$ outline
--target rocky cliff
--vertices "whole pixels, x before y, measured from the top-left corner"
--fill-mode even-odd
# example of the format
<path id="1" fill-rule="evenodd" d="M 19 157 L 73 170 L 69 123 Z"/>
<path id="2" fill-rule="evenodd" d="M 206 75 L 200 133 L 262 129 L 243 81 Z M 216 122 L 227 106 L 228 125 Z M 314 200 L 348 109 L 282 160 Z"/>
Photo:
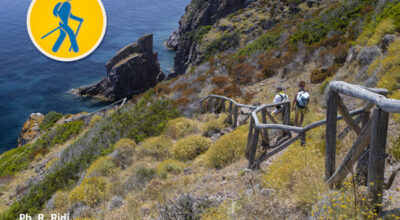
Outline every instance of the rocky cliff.
<path id="1" fill-rule="evenodd" d="M 25 123 L 22 128 L 18 139 L 18 147 L 22 146 L 26 144 L 31 141 L 39 135 L 39 131 L 40 131 L 39 125 L 43 122 L 44 118 L 44 115 L 40 113 L 32 113 L 29 118 Z"/>
<path id="2" fill-rule="evenodd" d="M 129 97 L 142 92 L 148 89 L 156 84 L 157 76 L 161 74 L 160 67 L 158 60 L 158 53 L 153 52 L 153 34 L 147 34 L 142 37 L 136 42 L 129 45 L 119 51 L 106 65 L 107 76 L 98 82 L 97 83 L 79 88 L 73 92 L 82 96 L 91 96 L 109 100 L 117 100 L 125 97 Z"/>
<path id="3" fill-rule="evenodd" d="M 215 24 L 218 20 L 238 10 L 243 8 L 251 2 L 247 0 L 219 0 L 215 1 L 209 0 L 194 0 L 186 7 L 186 11 L 179 22 L 180 25 L 179 30 L 173 32 L 171 36 L 167 42 L 167 46 L 176 50 L 177 50 L 174 69 L 175 73 L 179 75 L 184 73 L 189 64 L 199 63 L 198 54 L 196 51 L 197 42 L 196 35 L 201 34 L 201 29 L 207 26 Z"/>

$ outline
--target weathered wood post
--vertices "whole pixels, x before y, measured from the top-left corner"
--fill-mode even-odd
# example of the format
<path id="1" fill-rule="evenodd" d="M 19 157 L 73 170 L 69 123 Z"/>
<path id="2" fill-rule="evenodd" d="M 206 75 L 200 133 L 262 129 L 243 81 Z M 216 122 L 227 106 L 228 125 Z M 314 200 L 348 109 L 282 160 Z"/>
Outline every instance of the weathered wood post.
<path id="1" fill-rule="evenodd" d="M 369 163 L 368 172 L 368 192 L 372 201 L 375 206 L 375 211 L 379 214 L 382 209 L 382 201 L 383 195 L 384 173 L 386 153 L 387 131 L 388 129 L 389 113 L 384 111 L 377 107 L 373 109 L 372 127 L 370 143 Z"/>
<path id="2" fill-rule="evenodd" d="M 213 104 L 214 99 L 213 101 L 214 98 L 210 96 L 209 99 L 209 109 L 210 113 L 214 113 L 214 105 L 213 107 L 214 103 Z"/>
<path id="3" fill-rule="evenodd" d="M 368 145 L 360 158 L 357 163 L 356 170 L 356 180 L 359 185 L 362 185 L 367 186 L 368 172 L 369 149 L 369 145 Z M 365 111 L 361 113 L 361 125 L 363 129 L 367 124 L 370 118 L 370 113 L 369 111 Z"/>
<path id="4" fill-rule="evenodd" d="M 306 132 L 302 132 L 301 135 L 301 146 L 305 146 L 306 144 Z"/>
<path id="5" fill-rule="evenodd" d="M 224 114 L 226 112 L 225 99 L 221 99 L 222 111 Z"/>
<path id="6" fill-rule="evenodd" d="M 267 148 L 269 147 L 269 140 L 268 129 L 263 129 L 262 133 L 262 137 L 263 145 L 264 146 Z M 261 111 L 262 121 L 263 124 L 266 124 L 267 122 L 266 115 L 267 111 L 264 107 Z"/>
<path id="7" fill-rule="evenodd" d="M 232 101 L 229 101 L 229 105 L 228 110 L 229 113 L 228 118 L 228 124 L 232 124 L 233 120 L 232 118 L 233 116 L 233 105 Z"/>
<path id="8" fill-rule="evenodd" d="M 247 167 L 251 168 L 254 163 L 256 153 L 257 149 L 258 142 L 260 131 L 257 127 L 256 129 L 255 127 L 253 137 L 251 141 L 251 147 L 249 159 L 249 166 Z"/>
<path id="9" fill-rule="evenodd" d="M 249 129 L 247 141 L 247 145 L 245 155 L 248 160 L 250 158 L 251 146 L 251 142 L 253 137 L 255 121 L 254 120 L 252 116 L 251 119 Z"/>
<path id="10" fill-rule="evenodd" d="M 234 107 L 233 119 L 234 118 L 233 122 L 233 126 L 235 129 L 238 125 L 238 107 L 236 104 Z"/>
<path id="11" fill-rule="evenodd" d="M 328 92 L 327 102 L 326 131 L 325 155 L 325 179 L 326 181 L 334 174 L 335 170 L 336 144 L 337 114 L 337 110 L 339 99 L 339 94 L 336 92 L 330 89 Z M 329 187 L 333 187 L 332 185 Z"/>

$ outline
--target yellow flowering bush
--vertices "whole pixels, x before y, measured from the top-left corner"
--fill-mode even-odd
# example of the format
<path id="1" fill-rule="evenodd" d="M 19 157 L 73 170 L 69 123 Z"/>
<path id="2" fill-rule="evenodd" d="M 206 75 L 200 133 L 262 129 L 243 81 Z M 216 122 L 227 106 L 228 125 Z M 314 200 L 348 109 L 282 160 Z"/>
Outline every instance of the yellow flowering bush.
<path id="1" fill-rule="evenodd" d="M 86 175 L 86 177 L 95 176 L 106 176 L 110 174 L 111 172 L 115 167 L 115 165 L 110 156 L 101 156 L 103 157 L 99 157 L 95 162 L 94 161 L 88 169 Z"/>
<path id="2" fill-rule="evenodd" d="M 54 195 L 54 207 L 58 209 L 62 209 L 63 210 L 67 208 L 69 204 L 69 192 L 63 191 L 57 191 Z"/>
<path id="3" fill-rule="evenodd" d="M 93 177 L 89 177 L 84 179 L 80 185 L 75 187 L 71 192 L 69 198 L 71 203 L 79 202 L 83 202 L 85 204 L 93 207 L 94 206 L 98 204 L 105 199 L 106 195 L 106 181 L 104 177 L 99 177 L 95 176 Z"/>
<path id="4" fill-rule="evenodd" d="M 208 136 L 210 133 L 224 129 L 227 125 L 225 121 L 227 117 L 227 116 L 224 112 L 222 115 L 221 113 L 217 119 L 207 121 L 202 127 L 201 130 L 203 135 Z"/>
<path id="5" fill-rule="evenodd" d="M 153 157 L 158 160 L 162 160 L 169 157 L 170 153 L 169 152 L 170 149 L 173 145 L 172 140 L 163 135 L 155 137 L 153 137 L 145 139 L 141 145 L 137 147 L 136 154 L 137 156 L 141 157 L 145 156 L 149 156 Z"/>
<path id="6" fill-rule="evenodd" d="M 382 20 L 377 26 L 371 37 L 370 39 L 369 37 L 367 44 L 368 46 L 375 45 L 381 42 L 382 38 L 387 34 L 393 33 L 395 31 L 395 27 L 396 28 L 391 19 L 384 19 L 386 20 Z"/>
<path id="7" fill-rule="evenodd" d="M 171 153 L 172 157 L 178 160 L 183 161 L 193 160 L 195 158 L 199 155 L 205 152 L 210 146 L 212 141 L 208 138 L 203 137 L 200 135 L 192 135 L 181 139 L 175 143 L 173 147 L 171 149 Z"/>
<path id="8" fill-rule="evenodd" d="M 181 117 L 168 121 L 168 122 L 166 126 L 165 133 L 166 136 L 169 137 L 173 139 L 178 139 L 199 132 L 200 128 L 200 123 L 197 121 L 183 117 Z"/>
<path id="9" fill-rule="evenodd" d="M 114 162 L 116 166 L 120 167 L 123 169 L 129 166 L 132 162 L 132 157 L 135 151 L 136 145 L 135 140 L 125 138 L 120 140 L 113 146 L 114 151 L 112 155 L 113 155 L 113 162 Z"/>
<path id="10" fill-rule="evenodd" d="M 204 160 L 206 164 L 210 167 L 215 168 L 221 168 L 225 166 L 234 162 L 244 155 L 245 150 L 247 142 L 248 126 L 241 126 L 232 132 L 221 137 L 211 146 L 204 156 Z"/>
<path id="11" fill-rule="evenodd" d="M 96 115 L 94 115 L 91 119 L 89 125 L 89 127 L 91 127 L 98 122 L 102 120 L 102 116 Z"/>

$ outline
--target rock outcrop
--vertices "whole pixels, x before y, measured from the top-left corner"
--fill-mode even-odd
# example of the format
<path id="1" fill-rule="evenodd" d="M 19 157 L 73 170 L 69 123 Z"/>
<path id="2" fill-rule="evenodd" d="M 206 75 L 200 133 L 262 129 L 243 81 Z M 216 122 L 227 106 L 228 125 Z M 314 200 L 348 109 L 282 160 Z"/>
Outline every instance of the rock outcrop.
<path id="1" fill-rule="evenodd" d="M 158 75 L 161 74 L 160 67 L 158 60 L 158 53 L 153 52 L 153 34 L 147 34 L 142 37 L 136 42 L 129 45 L 122 49 L 105 65 L 107 72 L 107 76 L 97 83 L 79 88 L 73 91 L 73 93 L 83 96 L 89 96 L 96 97 L 108 100 L 117 100 L 127 97 L 131 97 L 136 94 L 140 93 L 152 87 L 156 84 Z"/>
<path id="2" fill-rule="evenodd" d="M 178 75 L 183 74 L 186 70 L 190 62 L 194 64 L 198 56 L 196 49 L 197 44 L 196 40 L 191 37 L 196 30 L 198 28 L 202 26 L 211 25 L 215 24 L 218 20 L 230 14 L 247 6 L 252 1 L 244 0 L 219 0 L 215 1 L 207 0 L 192 0 L 190 4 L 186 7 L 186 11 L 179 22 L 180 26 L 178 31 L 173 32 L 170 38 L 167 42 L 167 47 L 174 48 L 177 52 L 175 58 L 174 72 Z"/>
<path id="3" fill-rule="evenodd" d="M 20 133 L 18 140 L 18 147 L 22 146 L 28 143 L 39 135 L 40 130 L 39 125 L 43 122 L 44 118 L 44 115 L 40 113 L 32 113 L 27 121 L 26 121 L 21 130 Z"/>

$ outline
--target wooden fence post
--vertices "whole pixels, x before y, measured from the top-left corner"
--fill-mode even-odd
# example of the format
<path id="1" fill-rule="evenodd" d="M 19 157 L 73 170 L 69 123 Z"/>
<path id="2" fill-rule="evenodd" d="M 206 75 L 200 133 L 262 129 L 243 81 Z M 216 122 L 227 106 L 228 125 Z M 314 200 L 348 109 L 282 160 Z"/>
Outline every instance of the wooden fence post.
<path id="1" fill-rule="evenodd" d="M 253 137 L 251 143 L 251 147 L 249 159 L 249 168 L 251 168 L 254 163 L 255 159 L 255 157 L 257 149 L 259 135 L 259 131 L 261 131 L 257 128 L 255 128 L 254 131 Z"/>
<path id="2" fill-rule="evenodd" d="M 375 211 L 379 214 L 383 207 L 379 205 L 382 204 L 383 193 L 384 175 L 386 152 L 387 133 L 389 117 L 389 113 L 384 111 L 377 107 L 373 109 L 372 127 L 370 143 L 369 163 L 368 172 L 368 191 L 373 203 L 375 206 Z"/>
<path id="3" fill-rule="evenodd" d="M 248 160 L 250 158 L 251 144 L 252 139 L 254 131 L 254 126 L 255 122 L 253 118 L 251 116 L 251 119 L 249 129 L 247 141 L 247 145 L 245 155 Z"/>
<path id="4" fill-rule="evenodd" d="M 213 103 L 214 105 L 213 100 L 214 98 L 213 97 L 209 97 L 209 109 L 210 113 L 214 113 L 214 108 Z"/>
<path id="5" fill-rule="evenodd" d="M 359 185 L 362 185 L 367 186 L 368 172 L 369 149 L 369 144 L 360 158 L 357 163 L 356 170 L 356 180 Z M 368 111 L 363 111 L 365 112 L 361 113 L 361 127 L 364 128 L 368 122 L 370 118 L 370 112 Z"/>
<path id="6" fill-rule="evenodd" d="M 238 107 L 236 104 L 234 107 L 233 119 L 234 117 L 233 124 L 233 128 L 236 128 L 238 125 Z"/>
<path id="7" fill-rule="evenodd" d="M 289 125 L 290 123 L 290 103 L 286 103 L 288 104 L 285 104 L 284 111 L 284 123 L 285 125 Z"/>
<path id="8" fill-rule="evenodd" d="M 335 170 L 336 144 L 337 114 L 337 108 L 339 100 L 339 94 L 332 90 L 329 90 L 327 100 L 326 132 L 325 155 L 325 179 L 326 181 L 334 174 Z"/>
<path id="9" fill-rule="evenodd" d="M 306 144 L 306 132 L 302 132 L 304 133 L 301 133 L 301 146 L 305 146 Z"/>
<path id="10" fill-rule="evenodd" d="M 223 99 L 221 99 L 222 108 L 222 112 L 225 113 L 226 111 L 225 100 Z"/>
<path id="11" fill-rule="evenodd" d="M 228 124 L 231 124 L 232 126 L 233 118 L 232 120 L 233 114 L 233 105 L 232 101 L 229 101 L 229 105 L 228 110 L 229 113 L 228 118 Z"/>
<path id="12" fill-rule="evenodd" d="M 263 129 L 262 134 L 263 145 L 267 148 L 269 147 L 269 140 L 268 129 Z M 265 108 L 261 110 L 262 122 L 264 124 L 268 123 L 267 122 L 266 115 L 266 110 Z"/>

